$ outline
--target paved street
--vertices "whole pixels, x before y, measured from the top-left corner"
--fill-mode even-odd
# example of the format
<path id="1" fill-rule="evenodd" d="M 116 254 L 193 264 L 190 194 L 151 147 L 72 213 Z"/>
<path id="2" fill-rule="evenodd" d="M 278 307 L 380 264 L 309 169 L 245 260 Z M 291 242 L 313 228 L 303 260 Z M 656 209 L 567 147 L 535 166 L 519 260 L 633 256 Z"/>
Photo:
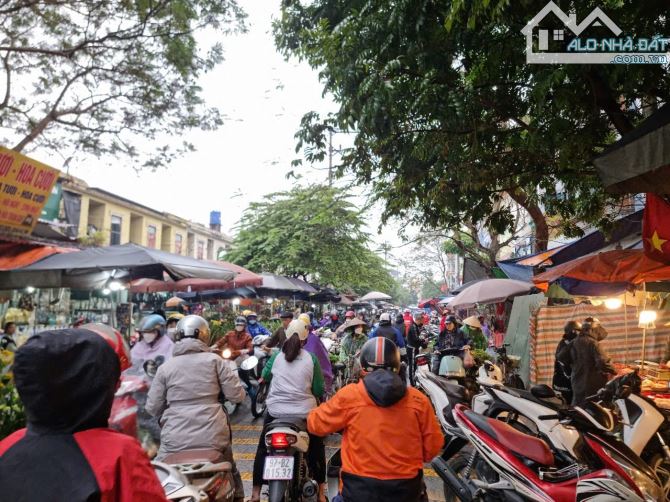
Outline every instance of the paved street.
<path id="1" fill-rule="evenodd" d="M 250 412 L 248 398 L 231 417 L 233 432 L 233 446 L 234 456 L 245 486 L 245 492 L 248 497 L 251 492 L 253 461 L 262 426 L 262 418 L 254 419 Z M 427 467 L 424 472 L 431 502 L 444 501 L 442 482 L 433 470 Z M 333 455 L 339 446 L 341 440 L 337 434 L 326 439 L 326 457 Z M 337 479 L 332 477 L 329 481 L 331 499 L 336 492 L 337 486 Z"/>

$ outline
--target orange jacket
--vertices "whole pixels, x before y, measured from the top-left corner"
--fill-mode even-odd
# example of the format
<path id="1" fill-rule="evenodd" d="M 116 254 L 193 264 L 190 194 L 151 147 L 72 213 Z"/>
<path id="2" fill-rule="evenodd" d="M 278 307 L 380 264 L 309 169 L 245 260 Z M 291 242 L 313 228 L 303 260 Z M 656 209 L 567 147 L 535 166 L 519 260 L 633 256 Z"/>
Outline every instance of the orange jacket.
<path id="1" fill-rule="evenodd" d="M 393 405 L 386 407 L 376 405 L 369 396 L 363 381 L 343 387 L 334 397 L 310 412 L 308 416 L 308 431 L 322 437 L 343 430 L 341 451 L 342 457 L 342 471 L 355 475 L 385 480 L 412 479 L 423 469 L 423 464 L 433 459 L 440 451 L 444 443 L 443 434 L 428 398 L 415 389 L 410 387 L 402 398 Z"/>

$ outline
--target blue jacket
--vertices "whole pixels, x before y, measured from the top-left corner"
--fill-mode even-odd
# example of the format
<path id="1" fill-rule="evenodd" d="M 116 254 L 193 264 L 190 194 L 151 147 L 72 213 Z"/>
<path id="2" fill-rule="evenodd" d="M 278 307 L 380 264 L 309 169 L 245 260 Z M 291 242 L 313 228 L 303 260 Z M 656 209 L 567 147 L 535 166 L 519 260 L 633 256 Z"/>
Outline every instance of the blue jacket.
<path id="1" fill-rule="evenodd" d="M 390 335 L 393 333 L 395 337 L 395 340 L 393 340 L 400 349 L 406 346 L 404 338 L 399 330 L 391 325 L 383 326 L 378 325 L 372 329 L 368 336 L 369 338 L 373 338 L 377 336 L 384 336 L 390 339 Z"/>
<path id="2" fill-rule="evenodd" d="M 246 328 L 248 333 L 251 335 L 252 339 L 259 335 L 263 335 L 272 336 L 268 329 L 261 324 L 257 322 L 256 324 L 247 324 Z"/>

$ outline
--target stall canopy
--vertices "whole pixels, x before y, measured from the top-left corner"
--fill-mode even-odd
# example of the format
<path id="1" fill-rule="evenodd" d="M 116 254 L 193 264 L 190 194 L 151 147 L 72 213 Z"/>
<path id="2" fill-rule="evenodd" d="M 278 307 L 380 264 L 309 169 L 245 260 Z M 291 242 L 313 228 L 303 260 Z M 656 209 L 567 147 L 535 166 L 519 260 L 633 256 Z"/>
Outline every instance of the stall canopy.
<path id="1" fill-rule="evenodd" d="M 317 293 L 317 290 L 308 283 L 302 280 L 295 278 L 291 278 L 269 273 L 262 273 L 262 285 L 256 288 L 259 296 L 306 296 Z"/>
<path id="2" fill-rule="evenodd" d="M 530 283 L 508 279 L 489 279 L 480 281 L 462 290 L 448 305 L 451 308 L 468 308 L 473 307 L 478 304 L 497 303 L 505 300 L 510 297 L 523 294 L 527 294 L 533 287 Z"/>
<path id="3" fill-rule="evenodd" d="M 641 250 L 612 250 L 582 257 L 555 267 L 534 277 L 533 281 L 539 289 L 546 291 L 551 283 L 557 283 L 570 294 L 589 295 L 603 295 L 619 293 L 630 287 L 643 283 L 650 283 L 670 280 L 670 266 L 649 257 Z"/>
<path id="4" fill-rule="evenodd" d="M 72 253 L 57 254 L 21 269 L 8 272 L 0 272 L 0 289 L 10 289 L 29 285 L 37 287 L 68 287 L 78 289 L 91 289 L 103 287 L 111 279 L 126 281 L 141 278 L 163 279 L 164 273 L 174 280 L 189 278 L 209 278 L 227 281 L 234 279 L 235 273 L 218 265 L 133 244 L 122 245 L 88 249 Z"/>
<path id="5" fill-rule="evenodd" d="M 130 286 L 130 291 L 134 293 L 162 292 L 183 291 L 202 291 L 225 290 L 238 288 L 244 286 L 258 286 L 262 284 L 263 280 L 261 276 L 250 271 L 238 265 L 222 261 L 206 261 L 206 263 L 210 263 L 236 273 L 236 276 L 231 280 L 225 280 L 194 278 L 190 278 L 174 281 L 167 277 L 163 280 L 147 279 L 138 279 L 133 281 Z"/>
<path id="6" fill-rule="evenodd" d="M 78 249 L 58 246 L 23 243 L 17 243 L 8 242 L 4 243 L 0 243 L 0 271 L 7 271 L 25 267 L 55 254 L 67 253 L 79 251 Z"/>
<path id="7" fill-rule="evenodd" d="M 651 192 L 659 194 L 670 194 L 670 107 L 666 104 L 632 131 L 622 136 L 620 140 L 613 144 L 594 160 L 594 164 L 607 191 L 614 193 L 634 193 Z"/>

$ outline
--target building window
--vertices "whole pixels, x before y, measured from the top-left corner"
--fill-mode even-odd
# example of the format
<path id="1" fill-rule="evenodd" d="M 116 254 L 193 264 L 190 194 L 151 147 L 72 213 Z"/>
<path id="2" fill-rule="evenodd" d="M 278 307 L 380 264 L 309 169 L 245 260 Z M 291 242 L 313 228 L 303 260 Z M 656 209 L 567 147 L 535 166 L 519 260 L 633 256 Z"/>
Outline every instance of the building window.
<path id="1" fill-rule="evenodd" d="M 110 245 L 117 245 L 121 244 L 122 217 L 117 216 L 111 216 L 110 242 Z"/>
<path id="2" fill-rule="evenodd" d="M 557 30 L 553 30 L 553 39 L 556 41 L 563 41 L 564 39 L 564 30 L 560 29 L 555 29 Z"/>
<path id="3" fill-rule="evenodd" d="M 152 225 L 148 225 L 147 230 L 147 247 L 154 249 L 155 249 L 156 245 L 156 227 Z"/>
<path id="4" fill-rule="evenodd" d="M 200 260 L 202 260 L 204 257 L 204 241 L 199 240 L 197 243 L 197 253 L 196 258 Z"/>
<path id="5" fill-rule="evenodd" d="M 182 254 L 182 235 L 180 234 L 175 234 L 175 253 L 178 254 Z"/>

